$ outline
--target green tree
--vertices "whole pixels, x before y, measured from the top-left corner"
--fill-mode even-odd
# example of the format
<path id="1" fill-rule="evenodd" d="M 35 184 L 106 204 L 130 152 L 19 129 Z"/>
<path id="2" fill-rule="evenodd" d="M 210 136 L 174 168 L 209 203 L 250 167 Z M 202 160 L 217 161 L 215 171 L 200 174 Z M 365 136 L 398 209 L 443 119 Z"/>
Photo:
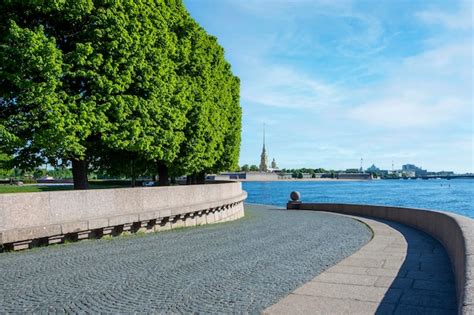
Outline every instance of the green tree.
<path id="1" fill-rule="evenodd" d="M 242 173 L 243 172 L 247 172 L 250 171 L 250 168 L 248 164 L 244 164 L 241 168 Z"/>
<path id="2" fill-rule="evenodd" d="M 250 167 L 250 171 L 259 171 L 259 170 L 258 166 L 254 165 L 251 165 Z"/>
<path id="3" fill-rule="evenodd" d="M 56 179 L 68 179 L 72 178 L 72 174 L 71 169 L 68 168 L 63 165 L 59 166 L 58 166 L 53 169 L 48 171 L 48 174 L 55 178 Z"/>
<path id="4" fill-rule="evenodd" d="M 88 188 L 87 174 L 90 166 L 106 168 L 111 172 L 124 173 L 112 168 L 128 168 L 129 163 L 114 163 L 110 158 L 112 152 L 121 158 L 146 164 L 155 164 L 162 184 L 167 186 L 169 174 L 198 174 L 202 178 L 206 171 L 237 168 L 240 143 L 241 113 L 239 101 L 239 80 L 232 75 L 229 64 L 224 60 L 224 53 L 214 37 L 208 35 L 189 15 L 180 0 L 104 1 L 79 0 L 46 1 L 42 0 L 6 0 L 0 3 L 0 149 L 14 157 L 15 165 L 27 170 L 46 163 L 54 165 L 71 163 L 75 189 Z M 107 159 L 111 162 L 107 167 L 103 164 Z"/>
<path id="5" fill-rule="evenodd" d="M 216 163 L 212 169 L 215 172 L 226 170 L 235 171 L 233 170 L 238 170 L 238 162 L 240 153 L 241 135 L 241 121 L 242 111 L 240 105 L 240 80 L 232 75 L 230 71 L 230 65 L 225 72 L 228 78 L 227 82 L 231 85 L 227 95 L 226 96 L 231 98 L 226 104 L 228 105 L 222 109 L 227 115 L 227 129 L 223 131 L 224 133 L 224 141 L 223 145 L 224 149 L 221 155 L 217 160 Z"/>
<path id="6" fill-rule="evenodd" d="M 240 81 L 232 75 L 229 64 L 224 60 L 224 51 L 218 44 L 216 38 L 210 36 L 192 20 L 188 26 L 189 34 L 188 40 L 189 50 L 187 63 L 183 64 L 180 71 L 190 88 L 189 101 L 192 105 L 186 117 L 187 123 L 184 132 L 186 140 L 182 144 L 177 158 L 173 164 L 176 173 L 188 174 L 188 183 L 203 183 L 206 172 L 214 172 L 237 169 L 240 144 L 241 118 L 241 111 L 239 97 Z"/>
<path id="7" fill-rule="evenodd" d="M 33 178 L 36 179 L 40 178 L 46 175 L 47 173 L 46 169 L 42 168 L 36 168 L 33 172 Z"/>
<path id="8" fill-rule="evenodd" d="M 184 7 L 180 1 L 145 1 L 136 3 L 132 2 L 120 13 L 127 17 L 127 24 L 118 31 L 123 34 L 116 37 L 125 39 L 119 46 L 127 51 L 129 64 L 133 65 L 132 77 L 125 92 L 112 99 L 113 104 L 110 108 L 109 117 L 114 123 L 104 137 L 106 144 L 115 151 L 120 150 L 128 152 L 125 156 L 135 157 L 130 161 L 154 161 L 159 177 L 160 185 L 169 185 L 169 167 L 177 157 L 181 144 L 185 141 L 184 128 L 187 122 L 186 115 L 192 104 L 188 99 L 189 89 L 186 79 L 181 76 L 180 65 L 186 61 L 189 45 L 189 34 L 193 24 Z M 121 155 L 114 151 L 115 156 Z M 140 30 L 138 35 L 135 30 Z"/>
<path id="9" fill-rule="evenodd" d="M 12 157 L 4 153 L 0 153 L 0 178 L 10 178 L 14 176 L 13 163 Z"/>
<path id="10" fill-rule="evenodd" d="M 326 172 L 328 171 L 323 168 L 318 168 L 314 169 L 314 172 L 317 173 L 328 173 Z"/>
<path id="11" fill-rule="evenodd" d="M 111 104 L 111 99 L 125 90 L 134 74 L 130 72 L 135 65 L 128 63 L 125 47 L 118 47 L 121 27 L 124 20 L 120 13 L 120 4 L 110 3 L 95 4 L 91 0 L 74 1 L 8 0 L 0 3 L 0 58 L 2 65 L 0 72 L 0 119 L 3 134 L 0 145 L 15 156 L 16 165 L 32 168 L 47 161 L 55 165 L 58 160 L 69 161 L 72 165 L 75 189 L 84 189 L 88 187 L 87 178 L 87 171 L 89 160 L 88 152 L 89 148 L 100 144 L 100 135 L 110 126 L 106 113 Z"/>

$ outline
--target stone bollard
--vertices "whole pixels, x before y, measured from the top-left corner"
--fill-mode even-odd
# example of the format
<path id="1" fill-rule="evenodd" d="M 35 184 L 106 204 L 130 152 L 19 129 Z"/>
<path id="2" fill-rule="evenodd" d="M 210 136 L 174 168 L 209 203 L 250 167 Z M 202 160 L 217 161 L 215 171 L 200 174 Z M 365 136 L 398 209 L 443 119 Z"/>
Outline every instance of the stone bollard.
<path id="1" fill-rule="evenodd" d="M 294 210 L 298 210 L 300 207 L 301 202 L 300 200 L 301 196 L 299 192 L 295 191 L 292 191 L 290 195 L 290 199 L 287 204 L 287 209 L 289 210 L 293 209 Z"/>

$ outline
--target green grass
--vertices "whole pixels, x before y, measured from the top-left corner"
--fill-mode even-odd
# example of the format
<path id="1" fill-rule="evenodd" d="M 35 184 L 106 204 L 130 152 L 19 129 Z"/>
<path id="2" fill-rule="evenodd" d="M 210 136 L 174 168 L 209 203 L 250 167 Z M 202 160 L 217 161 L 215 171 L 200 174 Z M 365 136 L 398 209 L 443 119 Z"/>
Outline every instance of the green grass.
<path id="1" fill-rule="evenodd" d="M 73 190 L 73 185 L 46 185 L 26 184 L 22 186 L 11 185 L 7 184 L 0 184 L 0 194 L 5 193 L 13 193 L 36 192 L 59 191 Z M 108 184 L 96 183 L 90 183 L 90 189 L 96 189 L 119 188 L 124 188 L 131 187 L 128 185 Z"/>

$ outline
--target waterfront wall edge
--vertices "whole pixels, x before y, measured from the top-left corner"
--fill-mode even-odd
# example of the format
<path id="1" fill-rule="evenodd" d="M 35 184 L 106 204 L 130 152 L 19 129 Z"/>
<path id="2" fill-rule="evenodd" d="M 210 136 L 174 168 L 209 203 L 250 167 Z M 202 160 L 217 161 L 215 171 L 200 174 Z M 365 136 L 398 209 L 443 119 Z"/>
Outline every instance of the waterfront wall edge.
<path id="1" fill-rule="evenodd" d="M 460 215 L 446 212 L 411 208 L 353 204 L 312 203 L 298 202 L 289 202 L 286 208 L 292 210 L 307 210 L 331 212 L 352 215 L 383 219 L 398 222 L 418 229 L 434 237 L 443 245 L 447 252 L 451 261 L 455 278 L 459 314 L 472 314 L 474 311 L 474 220 Z"/>
<path id="2" fill-rule="evenodd" d="M 247 196 L 240 183 L 221 183 L 209 185 L 196 185 L 169 187 L 155 187 L 109 189 L 78 191 L 10 194 L 0 195 L 0 244 L 7 248 L 23 249 L 40 244 L 50 244 L 59 243 L 67 239 L 79 239 L 139 231 L 148 232 L 167 230 L 177 228 L 223 222 L 237 219 L 244 216 L 243 202 Z"/>

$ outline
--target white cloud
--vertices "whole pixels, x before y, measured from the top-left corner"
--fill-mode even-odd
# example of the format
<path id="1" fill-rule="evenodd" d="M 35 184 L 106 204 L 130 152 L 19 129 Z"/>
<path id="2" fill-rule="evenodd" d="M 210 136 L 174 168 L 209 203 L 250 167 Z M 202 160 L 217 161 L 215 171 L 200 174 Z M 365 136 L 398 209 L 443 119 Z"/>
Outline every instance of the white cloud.
<path id="1" fill-rule="evenodd" d="M 462 105 L 459 100 L 455 100 L 444 99 L 438 103 L 427 103 L 423 98 L 418 102 L 414 99 L 398 97 L 394 95 L 390 95 L 385 99 L 377 100 L 373 102 L 365 104 L 350 111 L 349 116 L 368 124 L 374 125 L 386 129 L 400 129 L 408 127 L 417 128 L 421 128 L 431 126 L 435 126 L 462 116 Z"/>
<path id="2" fill-rule="evenodd" d="M 243 77 L 242 84 L 242 99 L 246 101 L 268 106 L 288 108 L 322 109 L 337 103 L 341 100 L 338 94 L 338 89 L 334 86 L 313 78 L 309 76 L 298 72 L 288 67 L 280 66 L 253 65 L 251 75 L 247 78 Z"/>
<path id="3" fill-rule="evenodd" d="M 449 29 L 458 30 L 472 30 L 473 8 L 473 4 L 471 0 L 465 0 L 461 2 L 459 10 L 452 13 L 445 12 L 438 9 L 432 9 L 421 11 L 415 15 L 422 21 L 428 24 L 437 24 Z"/>
<path id="4" fill-rule="evenodd" d="M 449 122 L 456 124 L 456 121 L 465 122 L 470 115 L 472 108 L 472 48 L 470 43 L 454 43 L 428 50 L 418 55 L 404 59 L 401 63 L 392 65 L 392 69 L 387 69 L 389 79 L 374 87 L 372 94 L 366 95 L 366 101 L 348 112 L 348 117 L 374 125 L 387 128 L 419 127 L 423 128 Z"/>

